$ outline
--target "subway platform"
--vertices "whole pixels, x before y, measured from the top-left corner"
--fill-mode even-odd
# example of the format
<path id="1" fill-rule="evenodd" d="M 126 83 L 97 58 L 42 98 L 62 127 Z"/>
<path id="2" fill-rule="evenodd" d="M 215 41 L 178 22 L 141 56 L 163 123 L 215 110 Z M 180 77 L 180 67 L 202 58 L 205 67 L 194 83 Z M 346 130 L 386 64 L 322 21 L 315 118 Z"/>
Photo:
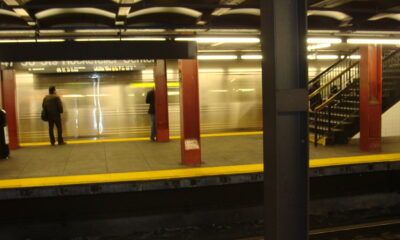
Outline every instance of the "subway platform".
<path id="1" fill-rule="evenodd" d="M 5 198 L 21 197 L 72 194 L 83 194 L 87 190 L 95 193 L 168 188 L 192 187 L 219 184 L 237 183 L 263 180 L 262 132 L 238 132 L 236 133 L 206 134 L 201 137 L 202 164 L 198 166 L 186 166 L 181 164 L 180 141 L 177 137 L 173 137 L 169 142 L 152 142 L 144 138 L 112 139 L 76 141 L 68 141 L 68 145 L 58 146 L 51 146 L 47 143 L 22 144 L 22 148 L 11 151 L 10 158 L 0 161 L 0 199 Z M 395 170 L 400 169 L 400 139 L 384 139 L 381 153 L 366 153 L 359 150 L 357 140 L 347 145 L 331 146 L 327 147 L 310 145 L 310 177 L 377 171 Z M 34 195 L 37 190 L 42 192 L 38 195 Z M 75 191 L 65 191 L 66 187 Z M 76 187 L 86 190 L 76 191 Z M 114 186 L 104 187 L 108 183 Z M 123 187 L 114 185 L 122 183 Z"/>

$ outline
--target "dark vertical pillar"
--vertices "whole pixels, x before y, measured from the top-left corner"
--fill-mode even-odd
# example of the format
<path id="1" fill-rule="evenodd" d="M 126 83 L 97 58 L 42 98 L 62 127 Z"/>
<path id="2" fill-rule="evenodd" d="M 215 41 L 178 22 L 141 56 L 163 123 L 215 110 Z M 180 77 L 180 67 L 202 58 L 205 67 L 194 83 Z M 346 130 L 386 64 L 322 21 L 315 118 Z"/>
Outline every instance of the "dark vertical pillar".
<path id="1" fill-rule="evenodd" d="M 264 182 L 265 214 L 265 239 L 282 240 L 301 240 L 308 239 L 308 140 L 307 113 L 307 93 L 306 89 L 307 77 L 306 44 L 306 5 L 305 0 L 261 0 L 261 35 L 263 59 L 262 66 L 264 147 L 264 172 L 265 178 Z"/>
<path id="2" fill-rule="evenodd" d="M 17 149 L 19 146 L 17 126 L 16 105 L 16 92 L 15 71 L 13 70 L 2 70 L 1 73 L 1 80 L 2 98 L 3 108 L 7 113 L 7 122 L 9 138 L 9 149 Z"/>
<path id="3" fill-rule="evenodd" d="M 381 150 L 381 125 L 382 103 L 382 50 L 381 46 L 375 45 L 367 45 L 360 48 L 361 59 L 360 62 L 360 150 L 368 152 Z"/>
<path id="4" fill-rule="evenodd" d="M 198 64 L 197 60 L 191 59 L 189 60 L 179 60 L 180 84 L 180 100 L 181 122 L 181 144 L 182 164 L 187 165 L 196 165 L 201 163 L 200 138 L 199 98 L 198 77 Z"/>
<path id="5" fill-rule="evenodd" d="M 168 107 L 168 96 L 167 81 L 167 77 L 166 60 L 156 60 L 154 65 L 155 97 L 155 102 L 156 124 L 156 129 L 157 141 L 164 142 L 169 140 L 169 130 Z"/>

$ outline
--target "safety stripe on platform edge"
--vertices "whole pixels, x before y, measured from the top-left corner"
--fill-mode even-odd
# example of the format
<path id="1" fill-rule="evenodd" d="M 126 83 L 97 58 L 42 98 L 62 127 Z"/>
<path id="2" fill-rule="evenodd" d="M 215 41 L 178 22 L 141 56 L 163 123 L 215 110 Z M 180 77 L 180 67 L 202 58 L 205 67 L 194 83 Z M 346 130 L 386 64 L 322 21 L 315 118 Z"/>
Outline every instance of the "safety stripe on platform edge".
<path id="1" fill-rule="evenodd" d="M 69 144 L 74 144 L 91 143 L 112 142 L 118 142 L 139 141 L 147 141 L 150 139 L 147 137 L 142 137 L 138 138 L 127 138 L 109 139 L 105 139 L 83 140 L 79 140 L 65 141 Z M 260 135 L 264 132 L 260 131 L 255 131 L 253 132 L 240 132 L 222 133 L 206 134 L 202 134 L 199 136 L 204 137 L 209 137 L 230 136 L 251 135 Z M 22 143 L 18 144 L 22 147 L 41 146 L 47 146 L 51 144 L 48 142 L 37 142 L 35 143 Z M 170 139 L 180 139 L 180 136 L 170 136 Z"/>
<path id="2" fill-rule="evenodd" d="M 251 164 L 249 165 L 223 166 L 221 167 L 208 167 L 206 168 L 198 167 L 183 169 L 165 170 L 138 172 L 116 173 L 85 175 L 65 176 L 49 177 L 0 180 L 0 189 L 38 187 L 59 186 L 85 184 L 139 181 L 143 181 L 160 180 L 186 178 L 210 176 L 227 175 L 253 173 L 263 172 L 263 164 Z M 310 160 L 310 168 L 360 164 L 384 162 L 393 162 L 400 161 L 400 154 L 381 154 L 377 155 L 357 156 L 352 157 L 332 158 L 316 159 Z"/>

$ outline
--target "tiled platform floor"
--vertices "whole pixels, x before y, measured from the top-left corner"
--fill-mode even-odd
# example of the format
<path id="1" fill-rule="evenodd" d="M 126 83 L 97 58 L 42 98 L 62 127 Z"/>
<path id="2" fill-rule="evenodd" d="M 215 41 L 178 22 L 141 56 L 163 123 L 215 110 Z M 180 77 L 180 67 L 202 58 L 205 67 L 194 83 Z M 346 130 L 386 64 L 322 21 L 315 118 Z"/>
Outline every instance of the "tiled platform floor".
<path id="1" fill-rule="evenodd" d="M 159 143 L 148 141 L 108 142 L 77 144 L 70 144 L 63 146 L 53 146 L 24 147 L 11 151 L 10 159 L 0 160 L 0 179 L 28 178 L 33 177 L 61 176 L 74 175 L 108 173 L 145 171 L 189 168 L 180 163 L 180 140 L 172 140 L 166 143 Z M 201 138 L 203 167 L 206 167 L 262 163 L 262 135 L 242 135 L 240 136 L 222 136 Z M 310 146 L 310 159 L 315 159 L 364 155 L 369 154 L 360 151 L 356 142 L 347 145 L 331 147 Z M 384 140 L 382 153 L 400 153 L 400 139 Z"/>

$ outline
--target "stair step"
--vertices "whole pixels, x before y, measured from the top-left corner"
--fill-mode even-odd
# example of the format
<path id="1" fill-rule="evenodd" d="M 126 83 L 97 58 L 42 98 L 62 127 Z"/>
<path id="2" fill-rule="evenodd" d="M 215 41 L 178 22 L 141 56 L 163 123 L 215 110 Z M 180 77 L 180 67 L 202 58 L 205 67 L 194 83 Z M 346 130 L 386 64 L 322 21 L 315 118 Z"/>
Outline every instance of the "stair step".
<path id="1" fill-rule="evenodd" d="M 326 132 L 330 129 L 326 126 L 319 126 L 318 124 L 318 131 L 324 131 Z M 340 129 L 335 127 L 331 127 L 331 131 L 334 132 L 343 132 L 343 129 Z M 309 128 L 310 129 L 315 130 L 315 125 L 310 123 L 308 124 Z"/>

